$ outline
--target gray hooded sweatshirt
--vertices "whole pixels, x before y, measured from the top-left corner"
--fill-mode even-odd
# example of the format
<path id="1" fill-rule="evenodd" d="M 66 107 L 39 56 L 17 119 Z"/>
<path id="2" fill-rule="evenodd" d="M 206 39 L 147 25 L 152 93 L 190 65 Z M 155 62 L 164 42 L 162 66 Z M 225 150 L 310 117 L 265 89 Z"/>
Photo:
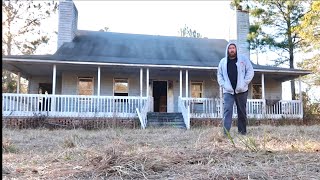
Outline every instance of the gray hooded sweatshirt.
<path id="1" fill-rule="evenodd" d="M 235 90 L 236 94 L 241 93 L 242 93 L 248 90 L 248 84 L 250 83 L 254 76 L 254 71 L 250 60 L 246 57 L 238 54 L 238 48 L 237 51 L 237 62 L 236 64 L 238 73 L 237 80 L 237 85 Z M 229 43 L 226 48 L 226 56 L 220 60 L 219 67 L 218 65 L 217 79 L 219 84 L 223 89 L 223 93 L 235 94 L 233 89 L 228 75 L 227 68 L 228 46 L 229 48 L 230 44 L 237 44 L 233 43 Z"/>

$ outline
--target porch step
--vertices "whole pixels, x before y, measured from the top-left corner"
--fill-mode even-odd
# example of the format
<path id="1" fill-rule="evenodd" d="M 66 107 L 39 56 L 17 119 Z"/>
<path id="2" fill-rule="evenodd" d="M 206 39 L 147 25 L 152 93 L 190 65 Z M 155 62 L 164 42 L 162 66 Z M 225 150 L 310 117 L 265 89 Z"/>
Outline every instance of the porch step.
<path id="1" fill-rule="evenodd" d="M 182 113 L 173 113 L 155 112 L 149 112 L 147 115 L 147 127 L 173 127 L 185 129 L 186 127 L 183 118 Z"/>

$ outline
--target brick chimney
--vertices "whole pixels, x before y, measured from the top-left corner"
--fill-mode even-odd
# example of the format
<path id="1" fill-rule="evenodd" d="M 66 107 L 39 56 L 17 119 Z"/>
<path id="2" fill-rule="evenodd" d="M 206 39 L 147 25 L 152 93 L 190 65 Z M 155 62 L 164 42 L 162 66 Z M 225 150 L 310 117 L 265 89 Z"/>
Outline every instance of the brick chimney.
<path id="1" fill-rule="evenodd" d="M 60 0 L 59 3 L 59 16 L 58 35 L 58 39 L 57 44 L 58 42 L 57 48 L 59 49 L 63 43 L 67 42 L 71 42 L 75 36 L 76 30 L 77 32 L 78 17 L 78 13 L 77 9 L 72 0 Z"/>
<path id="2" fill-rule="evenodd" d="M 249 44 L 247 41 L 247 36 L 249 33 L 249 25 L 250 27 L 249 20 L 249 12 L 245 10 L 238 10 L 240 9 L 236 10 L 236 15 L 237 37 L 237 45 L 239 53 L 240 54 L 242 54 L 250 58 L 250 53 Z"/>

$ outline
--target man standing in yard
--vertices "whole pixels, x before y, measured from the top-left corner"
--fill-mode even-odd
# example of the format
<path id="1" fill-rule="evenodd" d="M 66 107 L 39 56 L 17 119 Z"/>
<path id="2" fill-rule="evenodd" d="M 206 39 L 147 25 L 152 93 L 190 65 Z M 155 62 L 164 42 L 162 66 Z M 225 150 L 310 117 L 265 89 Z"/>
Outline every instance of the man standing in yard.
<path id="1" fill-rule="evenodd" d="M 237 107 L 238 119 L 237 126 L 238 124 L 238 132 L 244 136 L 247 132 L 246 128 L 247 122 L 246 105 L 248 93 L 248 85 L 251 81 L 254 75 L 254 71 L 250 60 L 246 57 L 242 55 L 237 55 L 237 48 L 235 43 L 229 43 L 226 48 L 226 56 L 222 59 L 220 61 L 217 74 L 218 84 L 223 88 L 224 100 L 223 126 L 225 135 L 229 133 L 232 123 L 233 106 L 235 101 Z"/>

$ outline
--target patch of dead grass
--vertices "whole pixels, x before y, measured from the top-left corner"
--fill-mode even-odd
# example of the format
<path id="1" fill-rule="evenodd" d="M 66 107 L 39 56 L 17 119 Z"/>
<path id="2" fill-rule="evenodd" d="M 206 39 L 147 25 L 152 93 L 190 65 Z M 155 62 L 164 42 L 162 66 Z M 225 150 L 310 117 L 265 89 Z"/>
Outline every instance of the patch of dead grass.
<path id="1" fill-rule="evenodd" d="M 27 130 L 14 130 L 3 128 L 3 138 L 8 139 L 18 149 L 19 153 L 3 153 L 3 165 L 6 169 L 6 173 L 3 173 L 3 178 L 28 179 L 98 179 L 102 178 L 111 179 L 315 179 L 319 177 L 320 171 L 320 158 L 319 154 L 320 146 L 320 126 L 281 126 L 277 127 L 269 126 L 248 127 L 248 136 L 238 136 L 234 127 L 230 132 L 235 144 L 234 146 L 229 139 L 222 136 L 222 131 L 219 127 L 205 128 L 196 128 L 189 130 L 185 130 L 169 128 L 159 129 L 109 129 L 90 131 L 80 129 L 74 130 L 56 130 L 50 131 L 45 129 Z M 249 139 L 255 142 L 254 151 L 247 146 Z"/>
<path id="2" fill-rule="evenodd" d="M 10 139 L 2 139 L 2 153 L 17 153 L 18 151 L 17 147 L 14 145 Z"/>

